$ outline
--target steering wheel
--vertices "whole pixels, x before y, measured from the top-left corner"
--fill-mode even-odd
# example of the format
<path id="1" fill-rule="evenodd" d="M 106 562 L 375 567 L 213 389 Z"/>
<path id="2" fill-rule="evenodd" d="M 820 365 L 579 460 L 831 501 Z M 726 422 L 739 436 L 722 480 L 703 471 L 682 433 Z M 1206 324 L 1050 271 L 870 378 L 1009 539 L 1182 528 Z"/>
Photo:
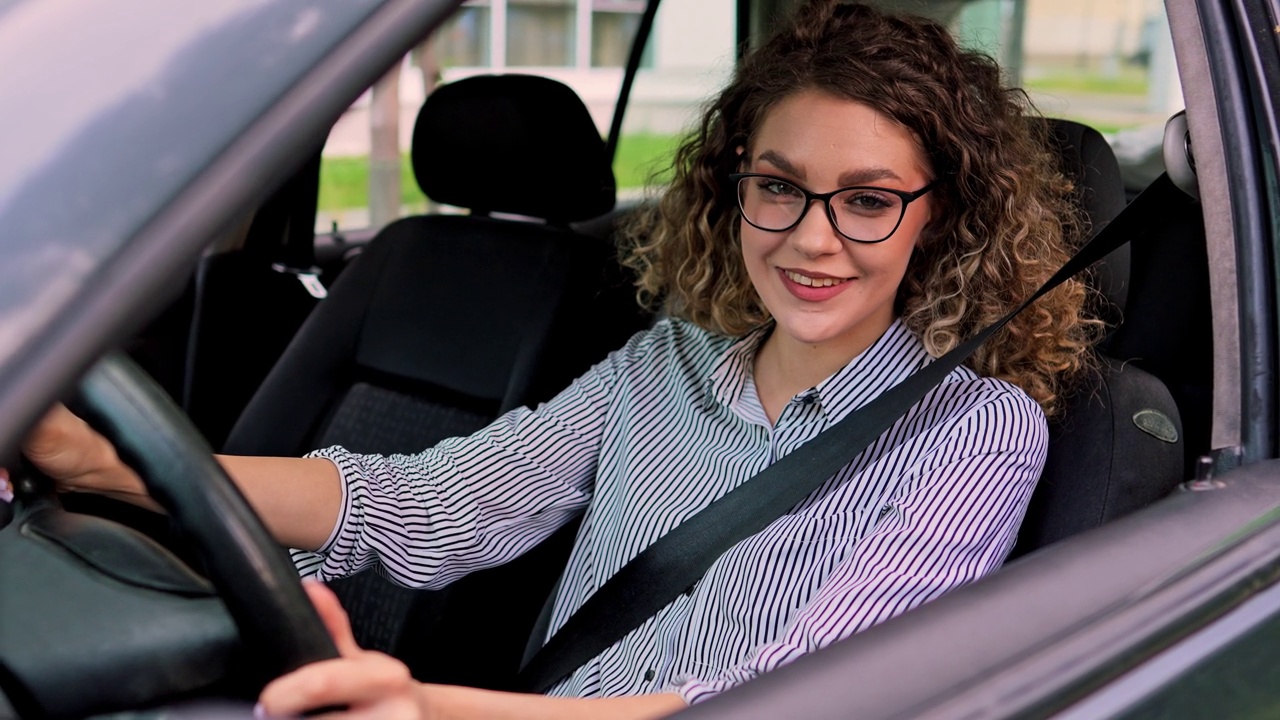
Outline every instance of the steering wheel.
<path id="1" fill-rule="evenodd" d="M 333 642 L 301 586 L 297 571 L 212 453 L 200 433 L 154 381 L 132 361 L 117 353 L 105 357 L 82 381 L 79 396 L 71 408 L 114 444 L 121 459 L 141 476 L 150 495 L 164 508 L 204 562 L 206 572 L 242 633 L 258 650 L 272 654 L 272 664 L 287 672 L 314 661 L 339 657 Z"/>
<path id="2" fill-rule="evenodd" d="M 105 358 L 83 378 L 76 398 L 68 405 L 115 445 L 120 458 L 140 475 L 151 497 L 169 514 L 175 526 L 202 561 L 204 573 L 236 626 L 243 647 L 252 655 L 240 658 L 265 673 L 281 674 L 315 661 L 339 657 L 334 644 L 301 585 L 295 568 L 218 462 L 197 430 L 151 378 L 126 357 L 116 354 Z M 139 534 L 103 519 L 78 520 L 56 508 L 49 512 L 51 497 L 23 528 L 19 522 L 4 531 L 11 539 L 0 550 L 13 566 L 21 565 L 42 576 L 25 580 L 65 589 L 30 595 L 54 606 L 67 594 L 66 574 L 53 575 L 48 557 L 28 561 L 41 546 L 67 545 L 59 531 L 78 522 L 79 559 L 91 567 L 114 552 L 114 566 L 144 569 L 133 574 L 150 574 L 143 584 L 187 588 L 192 584 L 174 576 L 158 577 L 150 568 L 173 565 L 171 560 L 153 563 L 150 558 L 170 555 L 162 548 L 127 538 Z M 179 597 L 174 604 L 155 612 L 152 622 L 190 628 L 192 645 L 200 647 L 200 638 L 218 636 L 201 616 L 187 612 Z M 18 667 L 7 667 L 0 651 L 0 688 L 12 696 Z M 5 613 L 16 641 L 19 617 L 40 617 L 38 608 L 25 613 Z M 106 581 L 108 587 L 127 587 L 132 581 L 117 572 Z M 0 595 L 13 595 L 10 601 L 28 599 L 16 585 Z M 85 592 L 104 585 L 90 573 Z M 95 642 L 87 640 L 82 654 L 93 655 Z M 106 626 L 112 622 L 109 607 L 98 607 L 107 617 Z M 42 658 L 46 667 L 59 664 L 57 658 Z M 57 688 L 44 687 L 42 695 L 56 694 Z M 162 676 L 170 668 L 156 667 L 153 672 Z M 101 619 L 87 619 L 93 625 L 104 625 Z M 98 640 L 107 649 L 114 643 Z"/>

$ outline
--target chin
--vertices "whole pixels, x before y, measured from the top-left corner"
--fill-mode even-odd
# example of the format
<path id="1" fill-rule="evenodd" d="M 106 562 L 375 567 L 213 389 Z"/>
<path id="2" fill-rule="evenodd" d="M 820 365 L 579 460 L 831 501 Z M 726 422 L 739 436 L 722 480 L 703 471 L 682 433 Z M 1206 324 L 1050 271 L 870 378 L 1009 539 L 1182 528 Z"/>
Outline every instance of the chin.
<path id="1" fill-rule="evenodd" d="M 776 329 L 798 344 L 818 346 L 828 343 L 850 334 L 847 330 L 831 328 L 822 328 L 809 325 L 796 326 L 779 322 Z"/>

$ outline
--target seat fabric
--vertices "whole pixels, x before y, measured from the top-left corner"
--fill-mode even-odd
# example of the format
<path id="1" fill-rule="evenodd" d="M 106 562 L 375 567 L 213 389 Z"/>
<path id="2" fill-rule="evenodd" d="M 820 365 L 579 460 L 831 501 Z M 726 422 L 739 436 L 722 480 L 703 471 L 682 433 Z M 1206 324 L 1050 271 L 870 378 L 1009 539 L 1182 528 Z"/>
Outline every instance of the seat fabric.
<path id="1" fill-rule="evenodd" d="M 1148 285 L 1130 284 L 1131 276 L 1148 277 L 1147 269 L 1132 259 L 1147 259 L 1146 245 L 1109 255 L 1090 279 L 1105 299 L 1100 314 L 1115 328 L 1099 353 L 1097 367 L 1064 401 L 1064 411 L 1050 423 L 1050 443 L 1044 471 L 1035 490 L 1011 558 L 1015 558 L 1142 508 L 1167 494 L 1184 479 L 1184 435 L 1180 410 L 1164 380 L 1130 360 L 1126 350 L 1133 346 L 1124 339 L 1141 320 L 1130 309 L 1148 305 Z M 1062 168 L 1075 183 L 1092 229 L 1097 230 L 1109 223 L 1126 204 L 1118 164 L 1106 141 L 1095 130 L 1071 121 L 1051 120 L 1050 126 L 1055 148 L 1062 156 Z"/>
<path id="2" fill-rule="evenodd" d="M 345 271 L 297 334 L 232 431 L 224 449 L 233 454 L 295 455 L 337 443 L 359 453 L 418 452 L 447 437 L 471 433 L 511 408 L 543 402 L 648 323 L 618 265 L 611 242 L 575 233 L 567 224 L 607 212 L 613 205 L 613 175 L 603 144 L 585 107 L 569 89 L 544 77 L 474 77 L 442 87 L 424 103 L 415 133 L 413 161 L 418 180 L 431 199 L 474 209 L 472 216 L 432 215 L 405 218 L 385 227 Z M 538 548 L 507 565 L 474 574 L 436 593 L 398 588 L 371 571 L 335 583 L 362 645 L 400 656 L 420 679 L 500 688 L 511 685 L 529 631 L 565 560 L 575 529 L 569 526 Z M 545 222 L 483 217 L 487 212 L 544 218 Z"/>

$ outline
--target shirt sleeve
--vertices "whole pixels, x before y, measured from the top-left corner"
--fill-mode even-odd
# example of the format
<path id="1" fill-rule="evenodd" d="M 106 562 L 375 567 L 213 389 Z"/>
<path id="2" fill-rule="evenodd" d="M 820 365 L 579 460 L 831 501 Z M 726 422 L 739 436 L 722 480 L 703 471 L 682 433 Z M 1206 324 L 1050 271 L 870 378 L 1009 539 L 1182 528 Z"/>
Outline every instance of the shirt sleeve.
<path id="1" fill-rule="evenodd" d="M 788 622 L 780 638 L 757 648 L 748 660 L 708 679 L 684 678 L 671 687 L 691 705 L 920 605 L 998 568 L 1010 551 L 1047 453 L 1047 426 L 1040 408 L 1023 394 L 1009 392 L 975 409 L 937 453 L 922 463 L 900 491 L 879 509 L 880 517 L 874 528 L 858 542 L 846 561 L 834 569 L 809 603 Z"/>
<path id="2" fill-rule="evenodd" d="M 516 408 L 472 436 L 447 439 L 434 447 L 413 455 L 359 455 L 335 446 L 310 455 L 327 458 L 337 466 L 344 490 L 338 521 L 327 543 L 315 553 L 293 550 L 294 561 L 303 576 L 325 580 L 350 575 L 376 564 L 389 579 L 409 587 L 437 589 L 468 573 L 507 562 L 538 544 L 582 509 L 590 500 L 608 406 L 618 375 L 618 364 L 627 362 L 627 352 L 615 352 L 539 409 Z"/>

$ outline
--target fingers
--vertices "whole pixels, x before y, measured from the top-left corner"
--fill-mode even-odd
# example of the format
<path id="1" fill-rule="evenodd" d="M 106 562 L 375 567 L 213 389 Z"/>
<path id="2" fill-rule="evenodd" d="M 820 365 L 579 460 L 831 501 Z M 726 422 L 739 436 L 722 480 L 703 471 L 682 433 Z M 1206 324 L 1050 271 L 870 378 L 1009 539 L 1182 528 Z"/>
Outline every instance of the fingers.
<path id="1" fill-rule="evenodd" d="M 68 443 L 76 441 L 80 435 L 90 432 L 86 423 L 60 403 L 54 405 L 36 425 L 24 444 L 24 453 L 33 458 L 57 454 L 62 451 Z"/>
<path id="2" fill-rule="evenodd" d="M 162 510 L 148 496 L 142 481 L 133 470 L 121 462 L 114 448 L 109 441 L 63 405 L 57 403 L 34 427 L 24 443 L 23 452 L 35 467 L 54 480 L 59 491 L 80 491 L 104 493 L 153 510 Z"/>
<path id="3" fill-rule="evenodd" d="M 41 470 L 57 480 L 70 480 L 98 469 L 106 459 L 108 443 L 82 420 L 61 404 L 56 404 L 33 429 L 23 446 L 23 453 Z"/>
<path id="4" fill-rule="evenodd" d="M 338 659 L 313 663 L 268 684 L 260 696 L 259 705 L 267 716 L 291 715 L 324 708 L 338 708 L 317 717 L 354 720 L 360 718 L 378 718 L 387 720 L 419 717 L 416 685 L 405 665 L 385 654 L 362 650 L 355 641 L 347 614 L 332 591 L 320 582 L 304 581 L 303 586 L 342 656 Z"/>
<path id="5" fill-rule="evenodd" d="M 260 696 L 259 703 L 270 716 L 297 714 L 318 708 L 329 707 L 348 708 L 353 718 L 367 712 L 375 708 L 388 709 L 401 706 L 417 707 L 413 700 L 414 684 L 406 667 L 401 663 L 381 653 L 360 651 L 359 655 L 314 663 L 282 677 L 267 685 Z"/>
<path id="6" fill-rule="evenodd" d="M 14 499 L 14 492 L 11 480 L 7 469 L 0 467 L 0 502 L 12 503 Z"/>
<path id="7" fill-rule="evenodd" d="M 335 644 L 339 654 L 343 657 L 353 656 L 363 652 L 356 642 L 350 624 L 349 618 L 335 594 L 321 582 L 310 580 L 305 580 L 303 586 Z"/>

